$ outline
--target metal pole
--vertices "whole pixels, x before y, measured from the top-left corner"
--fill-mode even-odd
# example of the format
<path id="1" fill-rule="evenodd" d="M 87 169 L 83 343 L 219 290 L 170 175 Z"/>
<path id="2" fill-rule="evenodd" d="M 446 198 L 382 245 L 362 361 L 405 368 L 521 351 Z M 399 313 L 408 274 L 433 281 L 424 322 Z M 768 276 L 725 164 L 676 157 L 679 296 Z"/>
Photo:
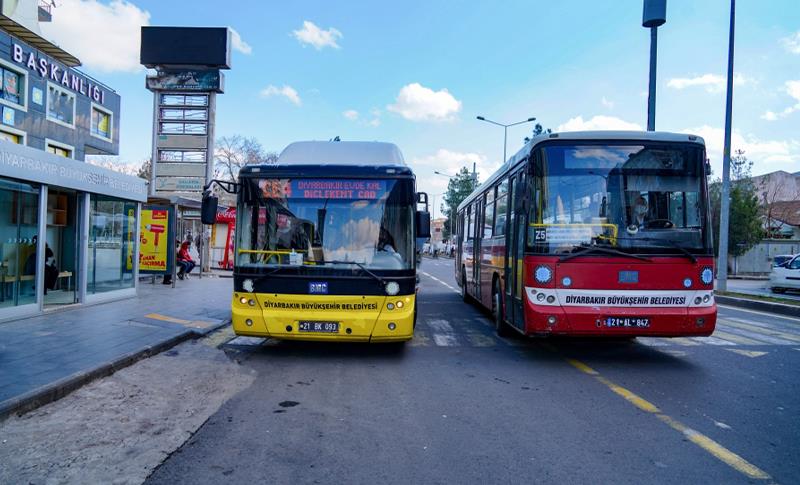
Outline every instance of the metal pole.
<path id="1" fill-rule="evenodd" d="M 651 27 L 650 62 L 649 82 L 648 105 L 647 131 L 655 131 L 655 122 L 656 88 L 657 51 L 657 27 Z"/>
<path id="2" fill-rule="evenodd" d="M 729 243 L 728 239 L 730 202 L 730 165 L 732 110 L 733 82 L 734 42 L 735 12 L 735 0 L 731 0 L 729 41 L 728 58 L 726 114 L 723 157 L 722 189 L 721 194 L 721 205 L 718 265 L 718 291 L 727 291 L 727 272 L 728 250 Z"/>
<path id="3" fill-rule="evenodd" d="M 504 126 L 504 148 L 502 164 L 506 163 L 506 159 L 507 153 L 506 155 L 507 145 L 507 126 Z"/>

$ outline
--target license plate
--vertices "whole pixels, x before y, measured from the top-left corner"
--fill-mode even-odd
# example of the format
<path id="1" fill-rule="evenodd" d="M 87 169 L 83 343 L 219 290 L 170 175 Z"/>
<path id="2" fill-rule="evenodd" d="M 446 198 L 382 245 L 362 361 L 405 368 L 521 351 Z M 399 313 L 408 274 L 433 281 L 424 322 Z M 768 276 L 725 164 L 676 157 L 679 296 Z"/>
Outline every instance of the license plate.
<path id="1" fill-rule="evenodd" d="M 338 333 L 339 329 L 339 322 L 313 321 L 300 321 L 298 327 L 299 331 L 304 332 L 336 333 Z"/>
<path id="2" fill-rule="evenodd" d="M 622 327 L 645 328 L 650 328 L 650 319 L 647 317 L 606 317 L 605 322 L 606 327 Z"/>

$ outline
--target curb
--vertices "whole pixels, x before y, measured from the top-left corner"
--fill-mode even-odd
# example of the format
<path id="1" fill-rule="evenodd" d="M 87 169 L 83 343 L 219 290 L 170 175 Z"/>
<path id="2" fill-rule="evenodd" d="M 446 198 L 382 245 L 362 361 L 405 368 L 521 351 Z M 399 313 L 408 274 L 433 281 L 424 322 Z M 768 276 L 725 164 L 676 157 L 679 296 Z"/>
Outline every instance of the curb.
<path id="1" fill-rule="evenodd" d="M 179 334 L 156 344 L 146 346 L 136 351 L 131 352 L 86 371 L 81 371 L 16 397 L 0 402 L 0 422 L 13 414 L 23 414 L 49 403 L 60 399 L 95 379 L 108 376 L 143 359 L 165 351 L 184 341 L 194 338 L 199 338 L 204 335 L 188 329 Z"/>
<path id="2" fill-rule="evenodd" d="M 717 303 L 730 306 L 762 311 L 792 317 L 800 318 L 800 306 L 754 300 L 742 298 L 726 296 L 715 294 L 714 297 Z"/>

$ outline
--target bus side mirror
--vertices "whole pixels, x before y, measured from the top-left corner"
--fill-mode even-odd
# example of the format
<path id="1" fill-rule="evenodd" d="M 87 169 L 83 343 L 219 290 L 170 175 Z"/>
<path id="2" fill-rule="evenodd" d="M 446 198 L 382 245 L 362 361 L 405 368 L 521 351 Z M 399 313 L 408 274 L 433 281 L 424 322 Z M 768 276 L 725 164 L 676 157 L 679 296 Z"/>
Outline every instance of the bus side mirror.
<path id="1" fill-rule="evenodd" d="M 426 211 L 416 211 L 416 238 L 431 238 L 430 227 L 430 213 Z"/>
<path id="2" fill-rule="evenodd" d="M 202 223 L 207 225 L 214 224 L 216 220 L 218 205 L 218 197 L 211 195 L 204 195 L 202 199 L 201 212 L 201 219 Z"/>
<path id="3" fill-rule="evenodd" d="M 417 200 L 417 204 L 424 204 L 426 212 L 428 209 L 428 197 L 427 193 L 423 192 L 419 192 L 416 194 Z"/>

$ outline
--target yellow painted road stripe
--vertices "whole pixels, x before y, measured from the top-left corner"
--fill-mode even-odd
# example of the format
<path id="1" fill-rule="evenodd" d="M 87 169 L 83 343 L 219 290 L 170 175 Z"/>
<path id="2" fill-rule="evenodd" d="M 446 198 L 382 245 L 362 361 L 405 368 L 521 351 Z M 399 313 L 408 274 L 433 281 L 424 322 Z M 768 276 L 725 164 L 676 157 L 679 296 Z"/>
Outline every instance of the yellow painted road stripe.
<path id="1" fill-rule="evenodd" d="M 144 315 L 147 318 L 174 323 L 183 324 L 189 324 L 193 322 L 186 320 L 180 319 L 159 314 L 152 313 Z"/>
<path id="2" fill-rule="evenodd" d="M 769 480 L 771 477 L 765 472 L 748 462 L 740 456 L 724 447 L 710 438 L 688 427 L 664 414 L 656 414 L 659 419 L 677 431 L 681 432 L 688 439 L 708 452 L 721 461 L 749 477 L 754 479 Z"/>
<path id="3" fill-rule="evenodd" d="M 597 371 L 580 361 L 573 359 L 566 359 L 568 363 L 584 373 L 592 376 L 611 390 L 642 410 L 654 415 L 660 420 L 682 434 L 690 441 L 706 451 L 719 460 L 752 479 L 768 480 L 772 478 L 765 472 L 710 438 L 686 426 L 663 413 L 657 406 L 632 392 L 612 382 L 600 375 Z"/>

